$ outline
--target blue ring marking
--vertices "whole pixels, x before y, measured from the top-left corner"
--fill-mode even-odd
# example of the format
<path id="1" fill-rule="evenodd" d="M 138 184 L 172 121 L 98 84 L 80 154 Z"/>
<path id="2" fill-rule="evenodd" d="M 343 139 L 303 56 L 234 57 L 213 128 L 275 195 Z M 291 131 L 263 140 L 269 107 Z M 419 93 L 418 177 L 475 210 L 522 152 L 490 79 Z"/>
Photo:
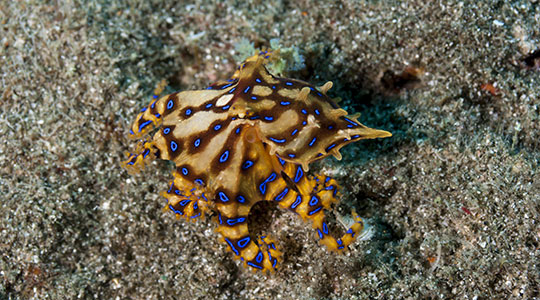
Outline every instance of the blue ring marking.
<path id="1" fill-rule="evenodd" d="M 179 210 L 177 210 L 171 205 L 169 205 L 169 209 L 175 213 L 176 214 L 183 215 L 183 212 Z"/>
<path id="2" fill-rule="evenodd" d="M 282 143 L 286 142 L 286 139 L 278 139 L 270 137 L 269 138 L 270 140 L 275 142 L 278 143 Z"/>
<path id="3" fill-rule="evenodd" d="M 296 157 L 296 155 L 292 154 L 288 154 L 289 157 L 292 158 Z"/>
<path id="4" fill-rule="evenodd" d="M 320 111 L 317 109 L 315 109 L 315 111 L 316 115 L 320 115 Z"/>
<path id="5" fill-rule="evenodd" d="M 260 116 L 254 116 L 250 117 L 250 120 L 254 120 L 260 118 Z"/>
<path id="6" fill-rule="evenodd" d="M 241 129 L 241 127 L 238 127 L 235 131 L 236 134 L 239 134 Z"/>
<path id="7" fill-rule="evenodd" d="M 322 224 L 322 225 L 324 234 L 328 234 L 329 233 L 327 225 L 324 221 Z"/>
<path id="8" fill-rule="evenodd" d="M 326 177 L 325 179 L 325 183 L 328 183 L 326 182 L 330 181 L 331 178 L 330 177 Z"/>
<path id="9" fill-rule="evenodd" d="M 221 87 L 221 89 L 225 89 L 234 84 L 232 83 L 228 83 L 230 84 L 227 84 Z"/>
<path id="10" fill-rule="evenodd" d="M 343 119 L 355 126 L 358 126 L 359 124 L 345 117 L 343 117 Z"/>
<path id="11" fill-rule="evenodd" d="M 319 199 L 314 195 L 313 195 L 308 204 L 311 206 L 312 206 L 316 205 L 319 201 Z"/>
<path id="12" fill-rule="evenodd" d="M 198 203 L 196 202 L 193 203 L 193 208 L 194 210 L 198 209 Z"/>
<path id="13" fill-rule="evenodd" d="M 247 93 L 249 91 L 250 87 L 251 86 L 248 86 L 244 89 L 243 93 Z"/>
<path id="14" fill-rule="evenodd" d="M 202 215 L 201 214 L 200 212 L 197 214 L 190 217 L 192 218 L 196 218 Z"/>
<path id="15" fill-rule="evenodd" d="M 134 165 L 134 162 L 131 161 L 131 162 L 126 163 L 129 165 Z"/>
<path id="16" fill-rule="evenodd" d="M 333 185 L 331 185 L 327 187 L 326 186 L 325 190 L 332 190 L 336 187 Z"/>
<path id="17" fill-rule="evenodd" d="M 168 110 L 172 109 L 174 105 L 174 102 L 171 98 L 167 103 L 167 109 L 170 109 Z"/>
<path id="18" fill-rule="evenodd" d="M 210 103 L 206 105 L 205 108 L 208 109 L 212 107 L 213 105 L 214 104 Z"/>
<path id="19" fill-rule="evenodd" d="M 243 248 L 247 246 L 247 245 L 250 241 L 251 240 L 249 236 L 246 237 L 241 239 L 237 241 L 237 245 L 241 248 Z"/>
<path id="20" fill-rule="evenodd" d="M 247 264 L 251 266 L 259 269 L 264 269 L 262 267 L 255 264 L 251 262 L 247 262 Z"/>
<path id="21" fill-rule="evenodd" d="M 286 82 L 285 84 L 289 86 L 292 86 L 294 84 L 291 82 Z"/>
<path id="22" fill-rule="evenodd" d="M 298 131 L 298 129 L 294 129 L 292 133 L 291 132 L 291 136 L 294 136 Z"/>
<path id="23" fill-rule="evenodd" d="M 255 259 L 257 263 L 261 263 L 264 257 L 262 252 L 259 251 L 259 252 Z"/>
<path id="24" fill-rule="evenodd" d="M 176 142 L 172 141 L 170 143 L 170 147 L 173 152 L 175 152 L 177 150 L 178 146 Z"/>
<path id="25" fill-rule="evenodd" d="M 245 170 L 249 168 L 253 165 L 253 163 L 251 160 L 247 160 L 243 163 L 242 168 L 243 169 Z"/>
<path id="26" fill-rule="evenodd" d="M 265 116 L 264 119 L 268 121 L 272 121 L 274 118 L 270 116 Z"/>
<path id="27" fill-rule="evenodd" d="M 212 88 L 214 87 L 210 86 L 205 89 L 209 90 L 214 89 Z"/>
<path id="28" fill-rule="evenodd" d="M 239 251 L 235 248 L 232 242 L 227 238 L 225 238 L 226 241 L 229 245 L 235 254 L 238 256 L 240 255 Z"/>
<path id="29" fill-rule="evenodd" d="M 174 193 L 175 191 L 175 194 L 180 195 L 182 195 L 179 189 L 175 189 Z"/>
<path id="30" fill-rule="evenodd" d="M 199 146 L 201 142 L 201 139 L 199 138 L 197 138 L 194 143 L 195 148 L 196 147 L 200 147 Z"/>
<path id="31" fill-rule="evenodd" d="M 139 126 L 139 132 L 145 127 L 151 123 L 153 122 L 150 120 L 147 121 L 143 123 Z"/>
<path id="32" fill-rule="evenodd" d="M 257 97 L 253 96 L 251 96 L 252 101 L 253 100 L 257 100 Z"/>
<path id="33" fill-rule="evenodd" d="M 199 179 L 196 179 L 193 181 L 200 185 L 204 185 L 204 183 L 202 179 L 198 178 Z"/>
<path id="34" fill-rule="evenodd" d="M 187 168 L 183 167 L 182 170 L 182 174 L 186 176 L 189 174 L 187 173 L 189 173 Z"/>
<path id="35" fill-rule="evenodd" d="M 204 200 L 208 202 L 208 200 L 204 194 L 203 192 L 201 195 Z"/>
<path id="36" fill-rule="evenodd" d="M 147 148 L 143 153 L 143 158 L 145 158 L 150 152 L 149 148 L 148 150 Z"/>
<path id="37" fill-rule="evenodd" d="M 304 121 L 303 120 L 302 125 L 306 125 L 307 123 L 308 122 Z"/>
<path id="38" fill-rule="evenodd" d="M 280 201 L 288 194 L 289 189 L 286 186 L 283 191 L 274 198 L 274 200 L 279 202 Z"/>
<path id="39" fill-rule="evenodd" d="M 322 153 L 318 153 L 316 156 L 316 157 L 320 157 L 324 155 Z"/>
<path id="40" fill-rule="evenodd" d="M 343 243 L 341 239 L 340 239 L 336 240 L 336 241 L 338 245 L 342 245 Z"/>
<path id="41" fill-rule="evenodd" d="M 228 93 L 230 94 L 233 93 L 236 88 L 237 87 L 233 87 Z"/>
<path id="42" fill-rule="evenodd" d="M 301 166 L 299 165 L 297 168 L 297 169 L 294 180 L 295 183 L 298 183 L 301 179 L 303 175 L 303 171 Z"/>
<path id="43" fill-rule="evenodd" d="M 231 120 L 233 121 L 237 119 L 237 117 L 232 117 Z"/>
<path id="44" fill-rule="evenodd" d="M 243 195 L 239 195 L 236 197 L 236 201 L 240 203 L 245 203 L 246 200 L 245 197 L 241 196 Z"/>
<path id="45" fill-rule="evenodd" d="M 312 211 L 307 214 L 310 216 L 316 213 L 322 209 L 322 206 L 319 206 L 319 207 Z"/>
<path id="46" fill-rule="evenodd" d="M 279 157 L 278 158 L 279 163 L 283 166 L 285 163 L 285 161 Z"/>
<path id="47" fill-rule="evenodd" d="M 227 82 L 232 82 L 236 80 L 233 79 L 227 79 Z"/>
<path id="48" fill-rule="evenodd" d="M 320 239 L 323 239 L 323 235 L 321 231 L 318 229 L 317 230 L 318 234 Z"/>
<path id="49" fill-rule="evenodd" d="M 243 217 L 239 217 L 241 218 L 228 219 L 226 222 L 228 225 L 233 226 L 239 223 L 242 223 L 247 219 Z"/>
<path id="50" fill-rule="evenodd" d="M 225 150 L 227 151 L 224 151 L 219 160 L 221 164 L 222 163 L 224 162 L 227 161 L 229 154 L 229 150 Z"/>
<path id="51" fill-rule="evenodd" d="M 220 130 L 222 126 L 220 125 L 222 124 L 219 124 L 215 125 L 213 129 L 216 131 Z"/>
<path id="52" fill-rule="evenodd" d="M 172 182 L 170 187 L 168 191 L 166 192 L 169 193 L 170 193 L 172 189 L 172 188 L 174 185 L 174 183 Z"/>
<path id="53" fill-rule="evenodd" d="M 130 134 L 133 135 L 135 134 L 131 128 L 130 130 Z"/>
<path id="54" fill-rule="evenodd" d="M 307 114 L 307 111 L 304 109 L 303 109 L 300 111 L 304 114 Z"/>
<path id="55" fill-rule="evenodd" d="M 344 248 L 344 246 L 341 246 L 337 248 L 339 250 Z"/>
<path id="56" fill-rule="evenodd" d="M 227 106 L 223 106 L 222 109 L 223 110 L 228 110 L 230 107 L 230 105 L 225 105 Z"/>
<path id="57" fill-rule="evenodd" d="M 166 127 L 168 128 L 164 128 L 163 130 L 163 134 L 165 134 L 165 135 L 169 133 L 170 133 L 170 128 Z"/>
<path id="58" fill-rule="evenodd" d="M 272 89 L 276 89 L 276 86 L 274 85 L 273 84 Z"/>
<path id="59" fill-rule="evenodd" d="M 155 103 L 158 101 L 156 100 L 153 102 L 152 103 L 150 106 L 152 110 L 153 109 L 155 108 Z"/>
<path id="60" fill-rule="evenodd" d="M 191 109 L 187 109 L 185 113 L 187 117 L 188 116 L 191 115 L 192 111 Z"/>
<path id="61" fill-rule="evenodd" d="M 327 152 L 336 146 L 336 145 L 334 142 L 333 144 L 326 148 L 325 151 Z"/>
<path id="62" fill-rule="evenodd" d="M 276 179 L 277 176 L 275 172 L 272 172 L 270 176 L 261 183 L 259 187 L 260 192 L 264 195 L 266 191 L 266 185 L 267 183 L 272 181 Z"/>
<path id="63" fill-rule="evenodd" d="M 329 125 L 327 128 L 330 130 L 331 130 L 335 127 L 333 125 Z"/>
<path id="64" fill-rule="evenodd" d="M 141 112 L 145 112 L 148 108 L 149 107 L 143 107 L 141 110 Z"/>
<path id="65" fill-rule="evenodd" d="M 310 147 L 313 146 L 313 145 L 315 142 L 317 138 L 315 136 L 309 144 L 308 144 Z"/>
<path id="66" fill-rule="evenodd" d="M 295 209 L 301 202 L 301 197 L 302 196 L 298 195 L 295 201 L 291 206 L 292 209 Z"/>
<path id="67" fill-rule="evenodd" d="M 162 116 L 158 113 L 157 113 L 154 115 L 158 118 L 159 118 Z"/>
<path id="68" fill-rule="evenodd" d="M 271 266 L 275 269 L 277 263 L 277 259 L 274 258 L 273 261 L 273 265 Z"/>
<path id="69" fill-rule="evenodd" d="M 290 102 L 288 101 L 281 101 L 280 104 L 284 106 L 290 105 Z"/>
<path id="70" fill-rule="evenodd" d="M 360 135 L 354 135 L 350 138 L 353 139 L 355 139 L 360 137 Z"/>
<path id="71" fill-rule="evenodd" d="M 260 80 L 262 79 L 257 78 L 254 80 L 259 83 L 263 82 Z"/>
<path id="72" fill-rule="evenodd" d="M 223 224 L 222 217 L 220 213 L 218 211 L 218 216 L 219 224 Z"/>
<path id="73" fill-rule="evenodd" d="M 178 203 L 179 205 L 183 207 L 190 203 L 192 201 L 190 200 L 186 200 L 188 199 L 184 200 L 183 200 Z"/>
<path id="74" fill-rule="evenodd" d="M 220 198 L 221 201 L 224 202 L 228 202 L 229 200 L 229 199 L 225 193 L 220 191 L 218 194 Z"/>

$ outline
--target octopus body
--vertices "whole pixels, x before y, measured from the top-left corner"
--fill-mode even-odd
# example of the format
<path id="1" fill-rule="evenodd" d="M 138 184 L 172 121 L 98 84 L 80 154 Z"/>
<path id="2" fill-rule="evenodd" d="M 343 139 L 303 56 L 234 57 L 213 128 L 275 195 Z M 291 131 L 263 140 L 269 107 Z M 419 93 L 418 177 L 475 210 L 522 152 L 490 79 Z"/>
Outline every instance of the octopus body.
<path id="1" fill-rule="evenodd" d="M 176 168 L 168 189 L 161 194 L 167 199 L 166 208 L 176 214 L 177 218 L 195 219 L 201 217 L 210 210 L 215 212 L 217 228 L 228 248 L 247 267 L 256 270 L 275 271 L 282 255 L 273 239 L 268 236 L 255 237 L 250 234 L 247 220 L 251 207 L 259 201 L 274 201 L 280 208 L 292 211 L 313 226 L 320 241 L 331 250 L 340 251 L 346 249 L 363 229 L 363 221 L 353 211 L 354 223 L 340 239 L 330 236 L 324 212 L 337 202 L 338 183 L 325 175 L 307 175 L 310 162 L 332 155 L 340 159 L 339 148 L 354 141 L 392 136 L 389 132 L 369 128 L 361 124 L 325 94 L 333 84 L 329 82 L 318 88 L 300 80 L 277 77 L 269 73 L 265 65 L 276 53 L 262 51 L 243 62 L 229 80 L 215 83 L 204 90 L 178 92 L 156 99 L 140 112 L 130 130 L 130 138 L 140 140 L 135 153 L 129 153 L 123 165 L 130 173 L 137 173 L 153 158 L 174 161 Z"/>

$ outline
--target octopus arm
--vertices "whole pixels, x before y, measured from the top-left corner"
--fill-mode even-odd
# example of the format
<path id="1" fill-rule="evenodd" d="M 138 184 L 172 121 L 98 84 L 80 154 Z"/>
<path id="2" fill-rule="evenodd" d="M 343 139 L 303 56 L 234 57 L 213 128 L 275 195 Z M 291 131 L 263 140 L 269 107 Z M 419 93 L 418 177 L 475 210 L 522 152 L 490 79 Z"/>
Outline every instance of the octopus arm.
<path id="1" fill-rule="evenodd" d="M 273 272 L 281 259 L 281 252 L 277 248 L 273 239 L 265 235 L 256 238 L 249 233 L 248 220 L 249 213 L 254 204 L 260 201 L 271 199 L 275 190 L 286 185 L 279 173 L 280 167 L 276 158 L 269 155 L 254 126 L 246 125 L 241 130 L 230 157 L 231 163 L 217 174 L 216 179 L 212 184 L 215 205 L 218 211 L 217 221 L 218 225 L 216 231 L 220 233 L 229 250 L 235 254 L 235 258 L 240 259 L 246 267 L 256 270 L 269 271 Z"/>
<path id="2" fill-rule="evenodd" d="M 321 244 L 326 246 L 329 250 L 341 252 L 347 249 L 348 245 L 354 242 L 358 234 L 362 232 L 364 227 L 362 219 L 353 211 L 354 224 L 339 238 L 333 237 L 330 233 L 328 223 L 326 220 L 325 211 L 330 210 L 332 205 L 338 203 L 338 194 L 339 185 L 335 180 L 323 175 L 311 176 L 306 173 L 301 165 L 287 162 L 280 160 L 283 165 L 283 176 L 288 178 L 289 186 L 293 186 L 292 191 L 285 196 L 279 199 L 279 206 L 284 209 L 288 209 L 299 215 L 304 221 L 311 221 L 313 227 L 316 231 L 318 237 Z"/>

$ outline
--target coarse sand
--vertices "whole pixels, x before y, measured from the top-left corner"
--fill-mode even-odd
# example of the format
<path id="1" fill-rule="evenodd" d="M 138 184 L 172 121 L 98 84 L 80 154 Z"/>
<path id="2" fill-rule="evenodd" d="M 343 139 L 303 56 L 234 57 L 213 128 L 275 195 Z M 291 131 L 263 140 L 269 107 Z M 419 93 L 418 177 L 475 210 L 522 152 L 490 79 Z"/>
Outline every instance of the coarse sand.
<path id="1" fill-rule="evenodd" d="M 540 299 L 540 141 L 540 57 L 540 10 L 539 1 L 182 1 L 134 0 L 56 1 L 0 1 L 0 237 L 0 299 Z M 158 160 L 137 176 L 130 176 L 120 165 L 126 150 L 133 150 L 126 131 L 140 109 L 149 103 L 153 88 L 164 78 L 169 84 L 166 91 L 200 89 L 231 74 L 237 63 L 237 45 L 248 42 L 257 47 L 268 47 L 272 39 L 302 54 L 305 66 L 289 75 L 319 85 L 331 79 L 335 84 L 329 95 L 343 98 L 341 103 L 350 113 L 361 112 L 361 123 L 393 132 L 393 138 L 357 142 L 342 149 L 343 160 L 327 159 L 315 164 L 314 169 L 337 178 L 341 185 L 342 202 L 335 210 L 336 219 L 346 218 L 353 207 L 371 225 L 367 235 L 342 256 L 331 253 L 317 243 L 314 232 L 291 213 L 264 206 L 249 220 L 261 232 L 272 232 L 285 254 L 280 270 L 273 275 L 253 273 L 243 268 L 218 240 L 210 217 L 196 222 L 177 221 L 172 213 L 161 211 L 166 201 L 158 193 L 167 188 L 172 165 Z"/>

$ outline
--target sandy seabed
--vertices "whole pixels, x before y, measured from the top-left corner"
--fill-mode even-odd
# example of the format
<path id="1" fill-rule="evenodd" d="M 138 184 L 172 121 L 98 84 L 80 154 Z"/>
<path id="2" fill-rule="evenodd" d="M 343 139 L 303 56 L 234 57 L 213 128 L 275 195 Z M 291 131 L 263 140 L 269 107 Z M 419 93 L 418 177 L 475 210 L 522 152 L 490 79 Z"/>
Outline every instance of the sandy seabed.
<path id="1" fill-rule="evenodd" d="M 536 299 L 540 298 L 540 177 L 537 173 L 540 160 L 540 60 L 528 56 L 540 48 L 540 8 L 536 1 L 262 1 L 78 1 L 27 1 L 0 2 L 0 283 L 0 299 Z M 332 96 L 343 98 L 341 104 L 350 112 L 360 112 L 363 124 L 393 132 L 392 139 L 362 141 L 342 148 L 343 160 L 325 159 L 313 168 L 337 179 L 342 187 L 342 203 L 336 211 L 340 214 L 354 208 L 371 224 L 371 238 L 355 242 L 345 255 L 336 255 L 319 246 L 311 229 L 291 214 L 274 209 L 262 214 L 263 227 L 277 237 L 285 255 L 279 271 L 272 276 L 246 271 L 212 232 L 216 225 L 209 218 L 190 224 L 160 210 L 166 201 L 158 193 L 166 189 L 172 166 L 159 160 L 138 176 L 131 176 L 119 166 L 131 144 L 127 137 L 128 126 L 149 99 L 156 84 L 166 78 L 171 90 L 199 89 L 232 73 L 237 63 L 237 44 L 248 41 L 261 48 L 277 37 L 283 46 L 297 49 L 305 59 L 305 68 L 290 75 L 317 85 L 333 80 Z"/>

